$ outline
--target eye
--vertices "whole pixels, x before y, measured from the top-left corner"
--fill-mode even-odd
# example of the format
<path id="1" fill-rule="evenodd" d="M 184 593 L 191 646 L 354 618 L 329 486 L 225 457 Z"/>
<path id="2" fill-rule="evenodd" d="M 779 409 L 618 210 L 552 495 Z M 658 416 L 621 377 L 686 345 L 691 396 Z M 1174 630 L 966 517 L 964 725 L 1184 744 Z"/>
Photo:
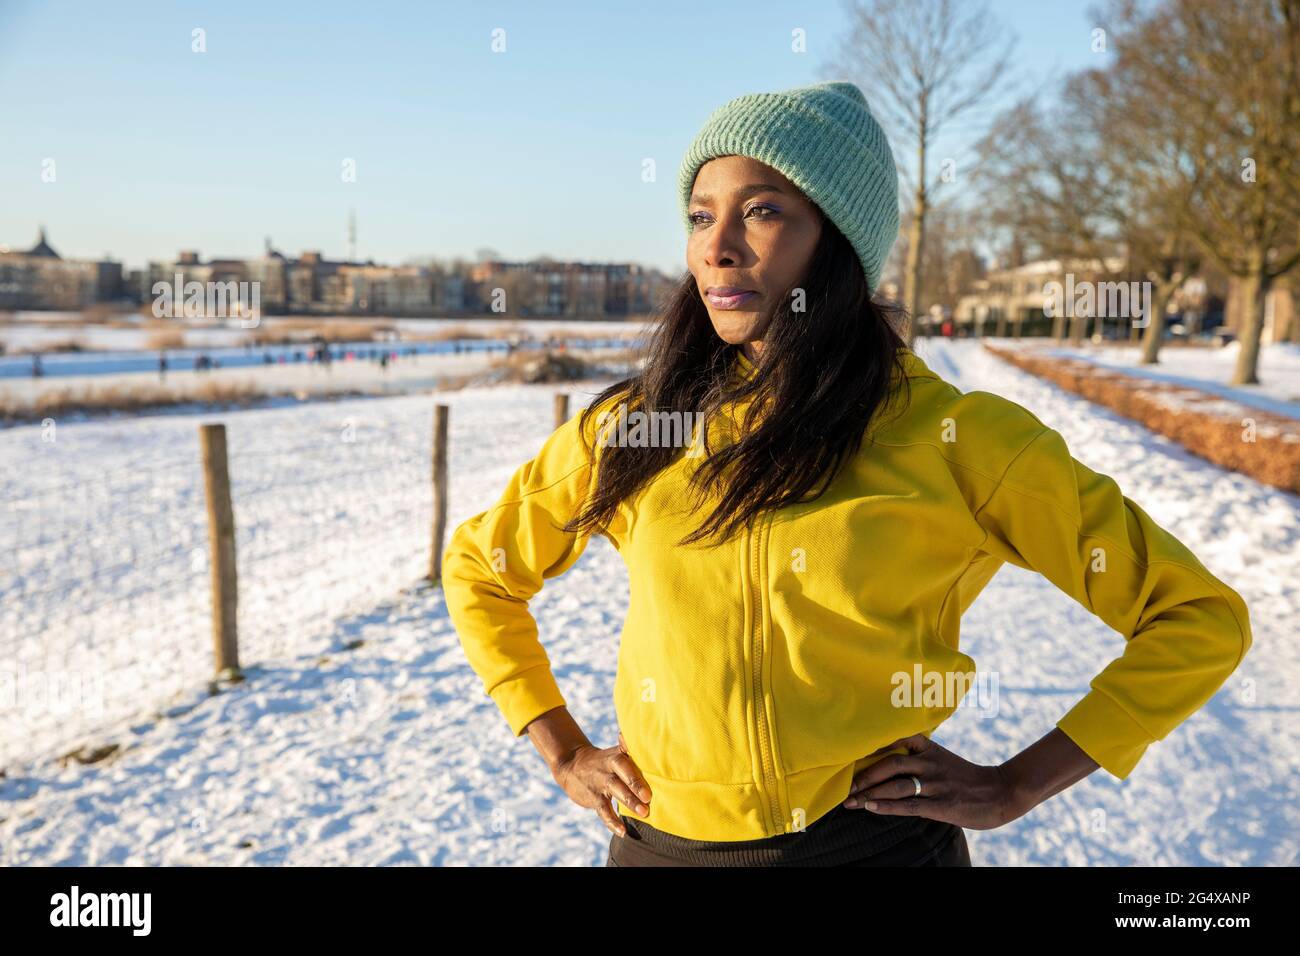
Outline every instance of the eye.
<path id="1" fill-rule="evenodd" d="M 779 210 L 771 206 L 763 204 L 756 204 L 748 209 L 749 214 L 760 212 L 765 214 L 755 216 L 755 218 L 768 218 L 772 215 L 776 214 Z"/>
<path id="2" fill-rule="evenodd" d="M 688 220 L 692 225 L 692 226 L 700 224 L 703 220 L 699 217 L 705 217 L 709 214 L 701 212 L 688 214 Z"/>

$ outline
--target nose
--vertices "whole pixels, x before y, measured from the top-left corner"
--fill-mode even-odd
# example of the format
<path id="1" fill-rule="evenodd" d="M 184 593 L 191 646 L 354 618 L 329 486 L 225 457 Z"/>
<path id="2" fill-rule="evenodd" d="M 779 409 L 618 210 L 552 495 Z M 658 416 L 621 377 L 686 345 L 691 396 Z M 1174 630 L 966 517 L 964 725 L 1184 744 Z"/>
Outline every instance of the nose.
<path id="1" fill-rule="evenodd" d="M 730 216 L 722 216 L 708 229 L 702 241 L 704 245 L 702 252 L 706 265 L 712 267 L 737 266 L 741 264 L 743 259 L 743 242 L 740 238 L 740 224 Z"/>

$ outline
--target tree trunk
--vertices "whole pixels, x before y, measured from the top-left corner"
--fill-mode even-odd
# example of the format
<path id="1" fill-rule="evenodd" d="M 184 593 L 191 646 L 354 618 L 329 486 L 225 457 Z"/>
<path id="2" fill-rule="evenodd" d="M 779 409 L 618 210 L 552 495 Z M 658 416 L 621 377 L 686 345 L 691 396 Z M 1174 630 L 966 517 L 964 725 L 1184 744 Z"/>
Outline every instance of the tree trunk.
<path id="1" fill-rule="evenodd" d="M 909 249 L 907 258 L 904 296 L 907 312 L 911 318 L 907 336 L 909 348 L 914 343 L 916 326 L 921 319 L 920 306 L 922 271 L 922 244 L 924 240 L 924 218 L 926 214 L 926 198 L 923 185 L 915 195 L 912 219 L 909 231 Z"/>
<path id="2" fill-rule="evenodd" d="M 1258 384 L 1257 369 L 1261 337 L 1265 313 L 1265 302 L 1271 279 L 1264 270 L 1262 254 L 1253 257 L 1251 273 L 1241 278 L 1241 326 L 1238 337 L 1240 346 L 1231 385 Z"/>
<path id="3" fill-rule="evenodd" d="M 1072 345 L 1081 346 L 1086 333 L 1089 317 L 1086 315 L 1075 314 L 1072 318 L 1070 325 L 1071 330 L 1070 337 Z"/>
<path id="4" fill-rule="evenodd" d="M 920 306 L 925 218 L 928 210 L 928 198 L 926 192 L 926 154 L 928 143 L 928 128 L 926 122 L 926 104 L 922 102 L 919 129 L 917 140 L 917 182 L 909 233 L 909 246 L 906 269 L 904 298 L 907 311 L 910 318 L 906 339 L 909 349 L 914 343 L 917 323 L 920 319 Z"/>
<path id="5" fill-rule="evenodd" d="M 1176 284 L 1156 285 L 1156 294 L 1152 303 L 1152 313 L 1149 317 L 1149 323 L 1143 331 L 1141 365 L 1158 364 L 1158 355 L 1163 339 L 1167 306 L 1177 288 Z"/>

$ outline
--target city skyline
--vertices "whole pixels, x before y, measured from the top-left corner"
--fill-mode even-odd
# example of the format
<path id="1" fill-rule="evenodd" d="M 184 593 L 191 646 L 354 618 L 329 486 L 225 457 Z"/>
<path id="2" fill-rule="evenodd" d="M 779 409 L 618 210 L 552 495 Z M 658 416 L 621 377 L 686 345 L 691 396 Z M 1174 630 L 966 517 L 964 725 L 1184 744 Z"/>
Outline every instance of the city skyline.
<path id="1" fill-rule="evenodd" d="M 152 303 L 156 314 L 162 300 L 227 302 L 236 295 L 240 312 L 283 314 L 419 316 L 423 315 L 499 313 L 509 307 L 519 315 L 585 317 L 647 313 L 673 281 L 658 269 L 631 262 L 591 262 L 556 259 L 506 260 L 491 257 L 392 264 L 354 258 L 332 259 L 313 249 L 287 256 L 266 240 L 262 254 L 250 257 L 204 257 L 196 249 L 184 249 L 168 260 L 150 260 L 140 268 L 127 268 L 116 259 L 79 259 L 60 255 L 42 228 L 34 246 L 13 250 L 0 247 L 0 318 L 22 310 L 117 309 Z M 212 305 L 222 315 L 226 305 Z"/>
<path id="2" fill-rule="evenodd" d="M 571 259 L 544 252 L 528 257 L 510 257 L 499 254 L 499 250 L 483 248 L 438 256 L 413 255 L 400 260 L 381 260 L 373 256 L 358 255 L 353 259 L 345 249 L 342 254 L 332 254 L 320 243 L 293 250 L 275 241 L 272 234 L 263 235 L 261 251 L 250 254 L 225 255 L 220 252 L 214 253 L 195 243 L 183 245 L 170 254 L 135 262 L 106 250 L 105 254 L 86 256 L 66 253 L 67 243 L 52 235 L 41 221 L 28 241 L 8 241 L 0 235 L 0 254 L 23 254 L 43 246 L 57 252 L 59 257 L 66 260 L 119 263 L 125 272 L 142 270 L 154 265 L 178 260 L 186 254 L 195 253 L 201 262 L 215 262 L 254 258 L 270 250 L 281 252 L 295 251 L 299 257 L 315 253 L 325 260 L 357 265 L 415 266 L 434 261 L 445 264 L 461 261 L 469 265 L 490 261 L 507 263 L 551 261 L 567 264 L 598 265 L 635 265 L 650 271 L 665 272 L 650 263 L 609 258 Z"/>
<path id="3" fill-rule="evenodd" d="M 671 3 L 654 11 L 575 4 L 539 10 L 512 3 L 480 4 L 473 8 L 322 5 L 300 12 L 235 3 L 214 10 L 144 2 L 123 13 L 88 4 L 6 4 L 0 11 L 0 133 L 10 146 L 0 157 L 0 242 L 21 249 L 43 224 L 70 258 L 113 256 L 134 265 L 197 246 L 219 256 L 256 256 L 268 232 L 285 249 L 318 249 L 333 259 L 346 255 L 348 210 L 359 218 L 358 257 L 393 262 L 495 250 L 501 258 L 635 261 L 671 274 L 682 271 L 685 235 L 679 216 L 675 173 L 692 132 L 712 109 L 739 93 L 790 87 L 820 80 L 845 21 L 840 3 L 825 2 L 790 10 L 776 2 L 746 5 L 743 13 Z M 994 8 L 1019 37 L 1017 64 L 1035 82 L 1095 60 L 1083 5 L 1046 11 L 1026 0 L 1007 0 Z M 791 52 L 791 32 L 806 34 L 807 53 Z M 495 29 L 504 29 L 504 53 L 490 50 Z M 655 161 L 654 182 L 642 181 L 645 160 Z M 203 30 L 203 52 L 192 52 L 194 30 Z M 954 130 L 954 150 L 976 130 Z M 354 161 L 354 182 L 342 181 L 346 160 Z"/>

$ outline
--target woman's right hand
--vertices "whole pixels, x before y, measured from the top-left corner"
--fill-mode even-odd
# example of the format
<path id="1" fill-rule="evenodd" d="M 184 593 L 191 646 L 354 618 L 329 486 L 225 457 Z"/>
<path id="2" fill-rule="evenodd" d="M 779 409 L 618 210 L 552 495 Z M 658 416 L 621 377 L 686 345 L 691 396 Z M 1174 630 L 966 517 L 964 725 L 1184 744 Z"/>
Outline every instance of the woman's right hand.
<path id="1" fill-rule="evenodd" d="M 580 746 L 553 769 L 554 778 L 571 799 L 580 806 L 594 809 L 610 831 L 620 836 L 626 836 L 626 828 L 610 801 L 615 798 L 643 817 L 648 816 L 651 791 L 627 752 L 623 736 L 620 731 L 618 747 L 600 748 L 590 745 Z"/>

